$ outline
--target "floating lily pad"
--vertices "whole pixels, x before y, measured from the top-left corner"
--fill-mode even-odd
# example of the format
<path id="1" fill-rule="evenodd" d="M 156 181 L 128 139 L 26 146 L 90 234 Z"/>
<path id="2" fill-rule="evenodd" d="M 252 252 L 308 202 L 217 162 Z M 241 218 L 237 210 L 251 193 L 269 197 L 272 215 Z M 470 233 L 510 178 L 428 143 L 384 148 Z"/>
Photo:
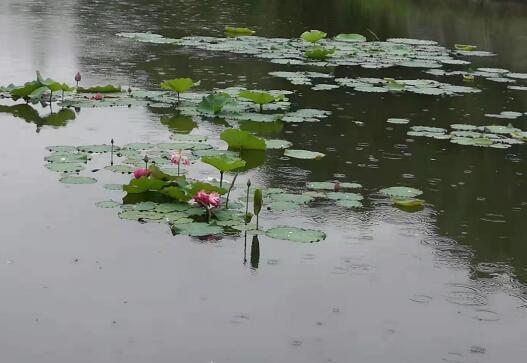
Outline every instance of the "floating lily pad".
<path id="1" fill-rule="evenodd" d="M 188 204 L 180 203 L 163 203 L 156 205 L 154 209 L 155 211 L 160 213 L 181 212 L 190 209 L 190 207 Z"/>
<path id="2" fill-rule="evenodd" d="M 362 203 L 358 200 L 353 200 L 344 199 L 340 200 L 337 200 L 336 205 L 340 206 L 341 207 L 353 209 L 354 208 L 360 208 L 362 207 Z"/>
<path id="3" fill-rule="evenodd" d="M 179 40 L 175 39 L 167 38 L 161 35 L 149 32 L 141 33 L 125 33 L 124 32 L 115 34 L 118 36 L 127 38 L 132 39 L 139 42 L 149 43 L 162 44 L 168 44 L 175 43 Z"/>
<path id="4" fill-rule="evenodd" d="M 82 153 L 60 152 L 53 152 L 53 153 L 45 158 L 45 160 L 49 162 L 70 163 L 82 163 L 87 161 L 87 155 Z"/>
<path id="5" fill-rule="evenodd" d="M 337 192 L 330 192 L 326 195 L 328 199 L 337 200 L 350 200 L 359 201 L 363 199 L 363 196 L 359 194 L 355 193 Z"/>
<path id="6" fill-rule="evenodd" d="M 292 143 L 286 140 L 272 139 L 270 140 L 265 140 L 267 149 L 286 149 L 292 146 Z"/>
<path id="7" fill-rule="evenodd" d="M 77 148 L 74 146 L 61 145 L 58 145 L 54 146 L 50 146 L 46 147 L 46 149 L 52 152 L 53 152 L 72 153 L 77 152 Z"/>
<path id="8" fill-rule="evenodd" d="M 210 235 L 219 235 L 223 233 L 223 228 L 219 226 L 213 224 L 203 223 L 198 223 L 194 223 L 176 224 L 173 225 L 173 232 L 177 234 L 187 235 L 194 237 L 202 237 Z"/>
<path id="9" fill-rule="evenodd" d="M 148 150 L 152 149 L 155 145 L 150 143 L 131 143 L 123 146 L 123 149 L 133 150 L 137 151 L 142 150 Z"/>
<path id="10" fill-rule="evenodd" d="M 79 146 L 76 148 L 80 151 L 88 153 L 104 153 L 111 152 L 113 146 L 109 145 L 82 145 L 84 146 Z M 114 146 L 114 150 L 115 152 L 118 148 Z"/>
<path id="11" fill-rule="evenodd" d="M 159 220 L 163 218 L 163 214 L 152 211 L 129 210 L 125 210 L 120 212 L 119 212 L 118 216 L 122 219 L 141 221 L 154 220 Z"/>
<path id="12" fill-rule="evenodd" d="M 387 123 L 396 124 L 407 124 L 411 121 L 410 120 L 402 118 L 389 118 L 387 121 Z"/>
<path id="13" fill-rule="evenodd" d="M 316 230 L 307 229 L 303 229 L 295 227 L 276 227 L 267 230 L 265 234 L 269 237 L 272 238 L 297 242 L 305 243 L 309 243 L 318 242 L 326 238 L 326 234 L 320 231 Z"/>
<path id="14" fill-rule="evenodd" d="M 275 193 L 269 195 L 272 200 L 274 201 L 281 202 L 285 202 L 297 204 L 305 204 L 309 203 L 313 201 L 313 197 L 311 197 L 307 195 L 300 194 L 282 193 Z"/>
<path id="15" fill-rule="evenodd" d="M 100 208 L 116 208 L 120 206 L 121 204 L 118 202 L 112 200 L 108 200 L 106 201 L 102 201 L 95 203 L 96 206 Z"/>
<path id="16" fill-rule="evenodd" d="M 65 176 L 58 180 L 62 183 L 67 184 L 93 184 L 97 182 L 98 181 L 94 178 L 79 176 Z"/>
<path id="17" fill-rule="evenodd" d="M 338 34 L 334 39 L 338 41 L 349 42 L 364 42 L 368 39 L 362 35 L 360 34 L 356 34 L 350 33 L 352 34 Z"/>
<path id="18" fill-rule="evenodd" d="M 265 206 L 268 210 L 273 211 L 286 211 L 295 209 L 299 208 L 300 204 L 291 202 L 277 200 L 266 204 Z"/>
<path id="19" fill-rule="evenodd" d="M 48 163 L 46 166 L 49 170 L 57 172 L 66 173 L 75 173 L 79 172 L 85 168 L 85 164 L 75 163 L 68 163 L 55 162 L 51 163 Z"/>
<path id="20" fill-rule="evenodd" d="M 400 186 L 402 187 L 391 187 L 380 190 L 380 193 L 383 194 L 388 197 L 396 199 L 411 199 L 423 194 L 421 190 L 409 187 L 404 187 Z"/>
<path id="21" fill-rule="evenodd" d="M 311 182 L 307 184 L 307 188 L 310 189 L 317 190 L 321 190 L 336 191 L 336 189 L 340 190 L 353 189 L 357 189 L 362 188 L 362 185 L 358 183 L 338 182 L 339 183 L 333 182 L 328 182 L 330 181 L 326 182 Z"/>
<path id="22" fill-rule="evenodd" d="M 106 166 L 105 169 L 106 170 L 117 173 L 128 174 L 130 174 L 134 172 L 135 168 L 132 167 L 128 165 L 122 165 L 116 164 L 114 165 Z"/>
<path id="23" fill-rule="evenodd" d="M 424 205 L 424 201 L 420 199 L 416 199 L 413 198 L 409 199 L 394 199 L 393 202 L 395 206 L 403 208 L 422 208 Z"/>
<path id="24" fill-rule="evenodd" d="M 122 191 L 122 184 L 105 184 L 104 187 L 105 189 L 115 191 Z"/>
<path id="25" fill-rule="evenodd" d="M 300 159 L 313 159 L 318 160 L 324 157 L 326 155 L 324 154 L 319 152 L 315 152 L 306 150 L 292 149 L 289 149 L 285 150 L 284 155 L 290 157 Z"/>

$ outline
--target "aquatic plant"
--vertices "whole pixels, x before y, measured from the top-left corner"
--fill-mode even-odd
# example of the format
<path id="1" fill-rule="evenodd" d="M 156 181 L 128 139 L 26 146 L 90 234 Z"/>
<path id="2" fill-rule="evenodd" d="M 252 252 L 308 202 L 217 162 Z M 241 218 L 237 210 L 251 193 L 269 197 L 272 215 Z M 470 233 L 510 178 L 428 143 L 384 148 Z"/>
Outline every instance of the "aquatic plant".
<path id="1" fill-rule="evenodd" d="M 250 36 L 255 34 L 256 32 L 246 27 L 238 27 L 226 26 L 224 31 L 227 35 L 232 36 Z"/>
<path id="2" fill-rule="evenodd" d="M 180 168 L 181 164 L 188 166 L 190 165 L 190 161 L 189 158 L 184 155 L 183 156 L 182 150 L 179 150 L 179 151 L 172 154 L 170 160 L 172 164 L 177 165 L 177 174 L 179 177 L 180 173 Z"/>
<path id="3" fill-rule="evenodd" d="M 188 90 L 194 86 L 195 84 L 191 78 L 178 78 L 176 79 L 168 80 L 161 83 L 161 88 L 163 89 L 175 91 L 177 94 L 177 98 L 179 104 L 180 98 L 180 93 L 182 93 Z"/>
<path id="4" fill-rule="evenodd" d="M 76 82 L 76 88 L 78 88 L 79 82 L 80 82 L 82 78 L 80 72 L 77 72 L 74 77 L 74 79 Z"/>
<path id="5" fill-rule="evenodd" d="M 244 160 L 231 156 L 227 154 L 221 154 L 214 156 L 205 156 L 201 158 L 201 161 L 214 167 L 220 171 L 220 187 L 222 187 L 223 181 L 224 172 L 234 171 L 235 170 L 243 167 L 247 164 Z"/>
<path id="6" fill-rule="evenodd" d="M 134 177 L 137 179 L 144 177 L 146 177 L 150 175 L 152 173 L 146 168 L 137 168 L 133 173 Z"/>
<path id="7" fill-rule="evenodd" d="M 238 96 L 249 100 L 253 102 L 259 106 L 260 112 L 263 112 L 263 105 L 279 101 L 283 99 L 282 95 L 275 96 L 267 92 L 263 92 L 244 90 L 239 93 Z"/>
<path id="8" fill-rule="evenodd" d="M 300 38 L 306 41 L 311 43 L 315 43 L 322 39 L 326 38 L 327 34 L 327 33 L 317 30 L 309 30 L 311 31 L 306 31 L 301 34 Z"/>
<path id="9" fill-rule="evenodd" d="M 210 222 L 211 217 L 214 210 L 220 207 L 221 201 L 220 194 L 216 192 L 212 192 L 208 193 L 204 190 L 200 190 L 192 199 L 193 201 L 197 203 L 205 209 L 208 218 L 208 222 Z"/>
<path id="10" fill-rule="evenodd" d="M 48 92 L 50 93 L 49 102 L 51 102 L 52 98 L 53 92 L 61 91 L 64 92 L 73 90 L 65 84 L 62 84 L 49 78 L 45 79 L 42 76 L 39 71 L 36 71 L 37 80 L 25 83 L 23 87 L 17 87 L 10 90 L 10 94 L 13 99 L 16 100 L 20 98 L 29 99 L 40 99 Z"/>
<path id="11" fill-rule="evenodd" d="M 319 60 L 323 60 L 327 59 L 330 55 L 334 54 L 336 50 L 336 48 L 330 48 L 324 47 L 317 45 L 316 45 L 307 49 L 304 53 L 304 57 L 310 59 Z"/>
<path id="12" fill-rule="evenodd" d="M 216 92 L 218 93 L 213 93 L 203 98 L 201 102 L 197 106 L 197 110 L 201 112 L 216 115 L 220 113 L 227 104 L 234 102 L 233 98 L 228 94 L 224 92 Z"/>
<path id="13" fill-rule="evenodd" d="M 253 201 L 253 205 L 254 213 L 256 216 L 256 229 L 260 228 L 259 227 L 259 215 L 263 205 L 263 201 L 262 190 L 258 188 L 254 191 Z"/>
<path id="14" fill-rule="evenodd" d="M 243 150 L 266 150 L 266 144 L 264 140 L 253 135 L 245 131 L 240 130 L 236 129 L 227 129 L 220 134 L 220 139 L 226 141 L 230 149 Z"/>

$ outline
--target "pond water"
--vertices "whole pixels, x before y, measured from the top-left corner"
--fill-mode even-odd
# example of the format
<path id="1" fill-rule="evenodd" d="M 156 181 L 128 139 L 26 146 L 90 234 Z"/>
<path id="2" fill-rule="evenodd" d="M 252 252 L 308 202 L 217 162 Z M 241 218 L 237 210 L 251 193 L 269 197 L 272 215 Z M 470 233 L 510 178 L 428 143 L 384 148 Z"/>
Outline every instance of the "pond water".
<path id="1" fill-rule="evenodd" d="M 469 68 L 496 67 L 527 73 L 527 3 L 498 1 L 339 0 L 325 1 L 138 1 L 61 0 L 52 2 L 5 0 L 0 2 L 0 85 L 20 84 L 32 79 L 37 68 L 55 79 L 73 84 L 73 75 L 80 70 L 86 85 L 110 83 L 155 91 L 163 80 L 185 75 L 201 81 L 198 90 L 238 86 L 255 89 L 293 90 L 292 107 L 331 110 L 331 116 L 315 123 L 285 123 L 268 136 L 291 141 L 295 148 L 326 153 L 323 160 L 302 160 L 281 157 L 279 152 L 267 152 L 264 164 L 239 177 L 242 184 L 249 178 L 256 185 L 303 193 L 307 182 L 333 180 L 362 183 L 365 208 L 348 210 L 323 203 L 291 211 L 262 214 L 263 226 L 288 225 L 322 230 L 328 235 L 323 242 L 302 244 L 259 236 L 259 248 L 241 236 L 210 242 L 172 234 L 167 225 L 120 220 L 115 210 L 96 208 L 96 201 L 122 198 L 122 192 L 103 189 L 104 183 L 126 183 L 130 177 L 86 170 L 99 183 L 88 185 L 65 185 L 45 165 L 46 145 L 107 144 L 112 137 L 120 145 L 135 142 L 166 142 L 179 131 L 176 111 L 150 107 L 82 108 L 73 120 L 50 125 L 43 117 L 0 112 L 0 222 L 0 312 L 0 350 L 5 361 L 16 362 L 352 362 L 523 362 L 527 349 L 523 341 L 527 330 L 527 240 L 526 145 L 500 149 L 458 145 L 442 140 L 407 136 L 410 125 L 447 127 L 451 124 L 508 125 L 527 131 L 527 114 L 511 120 L 485 117 L 505 111 L 527 112 L 527 91 L 509 89 L 506 84 L 478 78 L 470 84 L 483 92 L 449 97 L 404 93 L 361 93 L 349 88 L 319 91 L 268 74 L 275 71 L 331 71 L 337 77 L 435 78 L 418 68 L 366 69 L 340 66 L 328 69 L 277 64 L 250 56 L 163 44 L 138 43 L 115 35 L 120 32 L 151 32 L 174 38 L 197 35 L 222 37 L 225 25 L 248 26 L 260 36 L 294 38 L 307 29 L 322 29 L 330 34 L 355 33 L 382 38 L 403 37 L 434 40 L 451 49 L 456 43 L 477 45 L 479 49 L 496 53 L 495 57 L 471 57 Z M 425 209 L 411 214 L 394 207 L 377 193 L 380 188 L 403 185 L 424 190 Z M 225 124 L 202 118 L 191 133 L 217 139 Z M 194 176 L 207 177 L 212 169 L 199 164 L 190 171 Z M 387 124 L 389 118 L 409 118 L 409 125 Z M 13 105 L 14 101 L 0 100 L 0 106 Z M 440 77 L 439 81 L 455 83 L 451 78 Z M 50 110 L 37 106 L 41 116 Z"/>

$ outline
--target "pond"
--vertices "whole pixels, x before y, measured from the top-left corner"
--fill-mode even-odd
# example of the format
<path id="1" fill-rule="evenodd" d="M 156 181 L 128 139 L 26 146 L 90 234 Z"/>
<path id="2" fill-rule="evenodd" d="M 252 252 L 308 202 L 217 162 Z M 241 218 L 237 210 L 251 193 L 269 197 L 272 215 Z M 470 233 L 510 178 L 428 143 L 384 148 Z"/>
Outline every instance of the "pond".
<path id="1" fill-rule="evenodd" d="M 80 71 L 82 87 L 111 84 L 122 86 L 123 107 L 91 107 L 113 102 L 109 93 L 103 100 L 79 99 L 67 92 L 64 104 L 58 91 L 52 105 L 0 99 L 1 215 L 0 284 L 2 288 L 0 348 L 5 361 L 16 362 L 394 362 L 523 362 L 527 351 L 523 338 L 527 332 L 527 170 L 526 166 L 527 96 L 527 4 L 521 2 L 453 0 L 430 2 L 411 0 L 251 1 L 69 0 L 49 2 L 5 0 L 0 3 L 0 87 L 35 80 L 35 71 L 75 87 L 74 75 Z M 265 234 L 238 222 L 248 233 L 225 228 L 236 224 L 230 216 L 217 217 L 221 226 L 179 222 L 172 228 L 156 219 L 161 214 L 191 222 L 195 216 L 166 204 L 137 203 L 118 187 L 134 178 L 128 172 L 142 166 L 145 153 L 160 165 L 175 142 L 191 165 L 180 165 L 188 177 L 215 183 L 220 173 L 199 158 L 228 146 L 219 136 L 232 126 L 254 133 L 259 140 L 274 140 L 265 152 L 246 150 L 241 154 L 247 168 L 238 175 L 230 204 L 241 207 L 236 218 L 244 214 L 246 182 L 264 191 L 264 205 L 258 221 Z M 239 101 L 226 107 L 255 109 L 247 116 L 221 111 L 218 117 L 198 111 L 195 105 L 213 90 L 224 90 Z M 330 53 L 321 61 L 303 59 L 303 52 L 314 49 L 298 36 L 311 28 L 327 32 L 327 38 L 315 43 Z M 160 93 L 162 81 L 188 76 L 197 82 L 178 105 L 175 94 Z M 270 91 L 277 99 L 260 109 L 238 95 L 241 89 Z M 258 38 L 225 36 L 225 26 L 250 27 Z M 83 165 L 81 186 L 74 170 L 63 179 L 64 165 L 53 164 L 64 156 L 70 164 Z M 369 42 L 331 41 L 337 34 L 361 33 Z M 403 201 L 395 202 L 382 189 L 403 186 Z M 81 146 L 80 151 L 62 153 L 49 146 Z M 163 35 L 163 40 L 139 42 L 146 32 Z M 113 139 L 116 151 L 93 149 L 85 145 L 109 145 Z M 399 205 L 415 197 L 425 202 L 410 208 Z M 225 186 L 236 174 L 225 172 Z M 123 169 L 110 171 L 113 161 Z M 438 42 L 416 42 L 405 38 Z"/>

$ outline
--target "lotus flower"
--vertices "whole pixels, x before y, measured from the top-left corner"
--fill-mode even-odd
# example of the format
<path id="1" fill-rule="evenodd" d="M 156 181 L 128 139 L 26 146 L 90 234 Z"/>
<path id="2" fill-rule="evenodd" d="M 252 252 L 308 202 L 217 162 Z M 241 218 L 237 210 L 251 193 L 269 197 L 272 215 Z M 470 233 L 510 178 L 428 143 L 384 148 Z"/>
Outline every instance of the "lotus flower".
<path id="1" fill-rule="evenodd" d="M 180 152 L 175 152 L 171 157 L 171 163 L 172 163 L 179 166 L 181 163 L 186 166 L 190 165 L 190 160 Z"/>
<path id="2" fill-rule="evenodd" d="M 95 96 L 92 97 L 92 99 L 99 101 L 103 100 L 104 97 L 103 96 L 100 92 L 97 92 Z"/>
<path id="3" fill-rule="evenodd" d="M 220 196 L 219 194 L 215 192 L 211 192 L 209 195 L 209 208 L 218 208 L 220 205 L 221 201 Z"/>
<path id="4" fill-rule="evenodd" d="M 203 190 L 202 190 L 198 192 L 193 198 L 194 201 L 204 206 L 204 207 L 208 207 L 209 203 L 209 195 Z"/>
<path id="5" fill-rule="evenodd" d="M 74 78 L 77 83 L 81 81 L 81 76 L 80 72 L 77 72 Z"/>
<path id="6" fill-rule="evenodd" d="M 133 173 L 134 177 L 137 179 L 138 179 L 145 176 L 148 176 L 152 173 L 146 168 L 137 168 Z"/>

